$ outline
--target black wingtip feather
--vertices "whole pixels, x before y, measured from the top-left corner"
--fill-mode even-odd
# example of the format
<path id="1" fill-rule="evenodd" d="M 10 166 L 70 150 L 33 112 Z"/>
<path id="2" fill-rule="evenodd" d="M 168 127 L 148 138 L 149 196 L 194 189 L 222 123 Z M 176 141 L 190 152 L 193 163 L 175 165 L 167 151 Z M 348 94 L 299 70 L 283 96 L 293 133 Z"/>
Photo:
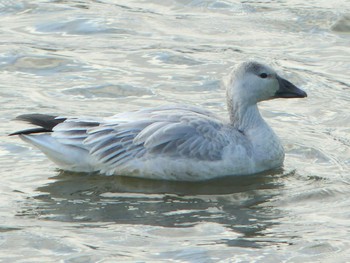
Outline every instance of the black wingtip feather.
<path id="1" fill-rule="evenodd" d="M 28 134 L 46 132 L 51 132 L 54 127 L 60 123 L 65 121 L 67 119 L 65 118 L 58 118 L 57 120 L 57 116 L 42 114 L 23 114 L 25 115 L 20 115 L 16 117 L 16 120 L 24 121 L 37 126 L 42 127 L 40 128 L 35 128 L 18 131 L 13 133 L 9 134 L 9 136 L 24 134 Z"/>
<path id="2" fill-rule="evenodd" d="M 34 129 L 29 129 L 17 131 L 8 135 L 9 136 L 20 135 L 24 135 L 36 133 L 50 132 L 52 131 L 42 128 L 32 128 Z"/>

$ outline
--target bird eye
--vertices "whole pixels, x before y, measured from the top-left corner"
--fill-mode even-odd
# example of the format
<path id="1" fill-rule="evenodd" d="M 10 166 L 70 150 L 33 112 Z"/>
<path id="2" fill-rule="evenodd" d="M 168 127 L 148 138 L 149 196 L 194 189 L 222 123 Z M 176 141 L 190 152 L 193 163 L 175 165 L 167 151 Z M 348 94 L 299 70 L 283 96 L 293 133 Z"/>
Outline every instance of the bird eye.
<path id="1" fill-rule="evenodd" d="M 268 75 L 265 73 L 261 73 L 260 76 L 262 78 L 266 78 Z"/>

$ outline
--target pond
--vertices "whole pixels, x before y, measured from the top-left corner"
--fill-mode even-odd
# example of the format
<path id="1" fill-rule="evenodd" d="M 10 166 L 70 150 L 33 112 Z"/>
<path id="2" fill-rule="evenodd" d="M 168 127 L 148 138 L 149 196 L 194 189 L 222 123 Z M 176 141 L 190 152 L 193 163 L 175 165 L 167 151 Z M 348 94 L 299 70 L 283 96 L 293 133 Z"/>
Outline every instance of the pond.
<path id="1" fill-rule="evenodd" d="M 128 1 L 124 0 L 78 1 L 18 1 L 0 1 L 0 116 L 1 120 L 0 163 L 1 168 L 0 201 L 0 261 L 11 262 L 344 262 L 350 261 L 350 198 L 350 5 L 347 0 L 331 1 L 229 1 L 202 0 Z M 271 64 L 285 77 L 307 92 L 309 98 L 267 101 L 259 104 L 262 115 L 280 137 L 285 148 L 286 157 L 283 168 L 257 175 L 230 177 L 201 182 L 172 182 L 66 172 L 59 170 L 40 152 L 19 139 L 6 135 L 27 126 L 13 120 L 17 115 L 37 112 L 67 116 L 108 116 L 125 111 L 173 103 L 183 103 L 203 107 L 226 117 L 225 91 L 221 86 L 221 81 L 235 64 L 252 58 Z"/>

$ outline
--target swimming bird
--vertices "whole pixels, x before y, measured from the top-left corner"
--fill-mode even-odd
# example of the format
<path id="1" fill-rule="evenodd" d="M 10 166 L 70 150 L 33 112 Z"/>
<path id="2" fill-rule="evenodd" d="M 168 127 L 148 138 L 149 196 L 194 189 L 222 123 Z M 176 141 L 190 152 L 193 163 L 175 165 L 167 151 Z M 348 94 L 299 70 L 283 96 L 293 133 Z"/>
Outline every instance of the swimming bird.
<path id="1" fill-rule="evenodd" d="M 283 166 L 285 153 L 282 144 L 277 136 L 260 115 L 257 104 L 262 101 L 278 98 L 302 98 L 308 96 L 305 92 L 277 74 L 275 70 L 264 64 L 252 60 L 240 64 L 232 71 L 225 83 L 229 119 L 226 120 L 208 110 L 188 105 L 169 105 L 118 114 L 107 118 L 63 117 L 41 114 L 28 114 L 17 116 L 18 120 L 28 122 L 38 127 L 15 132 L 9 135 L 17 135 L 26 142 L 38 148 L 63 170 L 82 172 L 97 172 L 108 175 L 121 175 L 157 179 L 188 181 L 197 181 L 232 175 L 248 175 Z"/>

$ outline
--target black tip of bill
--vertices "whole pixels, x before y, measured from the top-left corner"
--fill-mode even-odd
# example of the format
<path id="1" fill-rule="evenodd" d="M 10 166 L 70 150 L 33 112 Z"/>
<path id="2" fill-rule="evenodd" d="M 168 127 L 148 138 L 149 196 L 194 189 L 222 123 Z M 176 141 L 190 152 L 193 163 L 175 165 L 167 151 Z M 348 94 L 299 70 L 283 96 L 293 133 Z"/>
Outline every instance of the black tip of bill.
<path id="1" fill-rule="evenodd" d="M 278 98 L 303 98 L 307 97 L 307 93 L 304 91 L 298 88 L 293 84 L 287 80 L 282 78 L 278 76 L 277 79 L 279 83 L 279 88 L 275 94 L 275 97 Z"/>

